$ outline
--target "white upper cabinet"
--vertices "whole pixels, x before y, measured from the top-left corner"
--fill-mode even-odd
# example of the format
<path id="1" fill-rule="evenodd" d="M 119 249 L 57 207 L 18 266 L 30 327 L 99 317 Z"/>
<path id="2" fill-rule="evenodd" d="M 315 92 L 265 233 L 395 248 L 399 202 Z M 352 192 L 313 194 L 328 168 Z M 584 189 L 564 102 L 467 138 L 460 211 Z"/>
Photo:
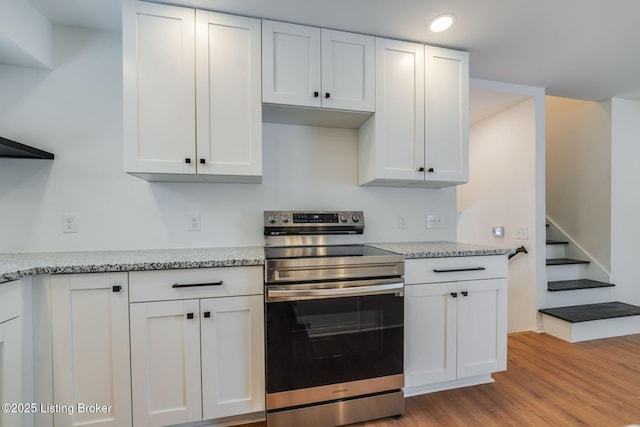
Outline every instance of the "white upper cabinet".
<path id="1" fill-rule="evenodd" d="M 229 176 L 231 181 L 236 176 L 246 176 L 249 181 L 259 182 L 262 174 L 262 141 L 261 78 L 261 20 L 198 10 L 196 14 L 196 76 L 198 173 L 219 176 Z"/>
<path id="2" fill-rule="evenodd" d="M 422 179 L 425 174 L 418 170 L 423 165 L 424 153 L 424 46 L 420 44 L 377 38 L 376 43 L 376 113 L 360 128 L 359 135 L 359 180 L 360 184 L 407 185 Z"/>
<path id="3" fill-rule="evenodd" d="M 194 10 L 178 7 L 144 2 L 124 1 L 123 6 L 123 56 L 125 171 L 136 173 L 196 174 L 195 103 L 194 44 Z"/>
<path id="4" fill-rule="evenodd" d="M 298 106 L 373 112 L 375 107 L 374 94 L 374 37 L 299 25 L 263 20 L 262 29 L 263 47 L 262 51 L 263 71 L 263 102 Z"/>
<path id="5" fill-rule="evenodd" d="M 425 46 L 425 142 L 424 163 L 426 172 L 425 184 L 460 184 L 468 181 L 468 132 L 469 124 L 468 120 L 469 112 L 469 62 L 468 53 L 429 46 Z"/>
<path id="6" fill-rule="evenodd" d="M 460 184 L 468 181 L 468 53 L 386 39 L 376 38 L 376 114 L 361 127 L 359 133 L 359 184 L 364 185 L 442 187 Z"/>
<path id="7" fill-rule="evenodd" d="M 259 20 L 160 4 L 129 0 L 123 2 L 124 123 L 125 171 L 149 180 L 184 181 L 260 182 L 262 170 L 261 131 L 261 40 Z"/>

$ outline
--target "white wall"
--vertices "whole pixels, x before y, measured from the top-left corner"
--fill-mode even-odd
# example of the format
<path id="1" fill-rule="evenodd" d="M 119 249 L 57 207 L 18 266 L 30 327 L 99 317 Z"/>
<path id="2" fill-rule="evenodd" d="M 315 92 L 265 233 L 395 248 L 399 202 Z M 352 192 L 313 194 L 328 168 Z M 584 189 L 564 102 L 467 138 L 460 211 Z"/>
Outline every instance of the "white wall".
<path id="1" fill-rule="evenodd" d="M 540 191 L 544 189 L 544 146 L 543 133 L 544 126 L 543 93 L 542 89 L 507 85 L 489 85 L 497 90 L 530 95 L 529 99 L 476 123 L 470 127 L 470 183 L 458 187 L 458 240 L 466 242 L 514 247 L 525 246 L 529 253 L 518 255 L 509 261 L 508 308 L 508 331 L 513 332 L 537 329 L 537 295 L 540 282 L 544 282 L 544 245 L 541 241 L 540 227 L 544 228 L 543 206 L 539 211 Z M 527 241 L 515 239 L 515 227 L 527 226 L 529 234 Z M 501 238 L 492 236 L 493 226 L 504 226 L 505 236 Z"/>
<path id="2" fill-rule="evenodd" d="M 610 269 L 611 183 L 611 101 L 594 102 L 548 96 L 546 102 L 546 207 L 548 217 L 574 242 L 601 266 L 607 273 Z"/>
<path id="3" fill-rule="evenodd" d="M 640 281 L 638 277 L 638 245 L 640 241 L 640 227 L 638 227 L 638 214 L 640 210 L 640 198 L 637 193 L 640 186 L 640 174 L 638 170 L 640 155 L 640 145 L 637 140 L 640 133 L 640 102 L 614 98 L 611 101 L 612 118 L 611 127 L 612 134 L 611 157 L 611 280 L 616 286 L 617 295 L 621 301 L 633 304 L 640 305 Z"/>
<path id="4" fill-rule="evenodd" d="M 53 152 L 57 156 L 54 161 L 0 159 L 0 251 L 38 251 L 262 245 L 262 211 L 269 209 L 352 209 L 365 211 L 367 241 L 456 240 L 456 189 L 409 189 L 357 187 L 357 131 L 272 124 L 263 124 L 263 184 L 151 183 L 122 173 L 122 74 L 120 34 L 56 27 L 54 31 L 55 68 L 51 72 L 0 65 L 0 135 Z M 424 218 L 425 213 L 445 214 L 446 227 L 440 230 L 426 230 Z M 63 212 L 77 215 L 79 233 L 63 234 L 61 224 Z M 201 213 L 202 232 L 187 232 L 188 216 L 193 213 Z M 396 218 L 399 213 L 407 217 L 408 229 L 398 231 Z"/>

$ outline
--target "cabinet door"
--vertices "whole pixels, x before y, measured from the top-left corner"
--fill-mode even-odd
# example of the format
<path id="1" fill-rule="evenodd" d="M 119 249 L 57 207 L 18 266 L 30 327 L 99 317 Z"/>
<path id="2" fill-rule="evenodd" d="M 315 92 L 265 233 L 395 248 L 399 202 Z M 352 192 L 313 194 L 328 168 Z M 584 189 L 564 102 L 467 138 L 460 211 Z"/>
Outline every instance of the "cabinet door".
<path id="1" fill-rule="evenodd" d="M 195 50 L 194 45 L 195 11 L 191 9 L 158 4 L 125 0 L 123 4 L 123 43 L 124 125 L 125 170 L 129 172 L 148 173 L 173 173 L 192 174 L 196 172 L 195 131 L 195 77 L 194 72 Z"/>
<path id="2" fill-rule="evenodd" d="M 51 296 L 53 379 L 53 402 L 72 406 L 79 409 L 71 414 L 60 412 L 54 413 L 54 425 L 59 426 L 131 426 L 131 409 L 129 349 L 128 289 L 126 273 L 62 275 L 52 277 Z M 98 404 L 108 407 L 106 412 L 81 411 L 77 404 Z"/>
<path id="3" fill-rule="evenodd" d="M 426 170 L 433 168 L 433 172 L 426 173 L 426 181 L 437 182 L 463 183 L 468 181 L 468 161 L 469 67 L 468 53 L 429 46 L 425 46 L 425 53 L 425 165 Z"/>
<path id="4" fill-rule="evenodd" d="M 456 379 L 456 335 L 457 299 L 450 294 L 456 291 L 456 283 L 432 283 L 434 284 L 406 285 L 405 306 L 405 386 L 412 386 L 423 385 Z"/>
<path id="5" fill-rule="evenodd" d="M 22 368 L 21 345 L 21 317 L 17 317 L 0 324 L 0 403 L 24 403 L 22 397 Z M 25 416 L 18 412 L 15 413 L 0 411 L 0 426 L 7 427 L 21 427 Z"/>
<path id="6" fill-rule="evenodd" d="M 375 65 L 374 57 L 375 51 L 375 37 L 330 30 L 322 29 L 322 107 L 327 108 L 374 112 L 375 108 L 375 89 L 374 85 Z"/>
<path id="7" fill-rule="evenodd" d="M 201 300 L 201 311 L 203 315 L 201 326 L 202 346 L 202 378 L 203 420 L 249 413 L 264 410 L 265 389 L 264 384 L 263 300 L 261 295 L 208 299 Z"/>
<path id="8" fill-rule="evenodd" d="M 130 304 L 131 356 L 133 415 L 133 425 L 137 427 L 161 426 L 202 420 L 201 405 L 200 338 L 199 317 L 199 300 L 187 300 L 141 303 Z"/>
<path id="9" fill-rule="evenodd" d="M 310 27 L 299 25 L 263 20 L 262 25 L 262 76 L 263 80 L 262 93 L 262 102 L 314 107 L 321 107 L 320 94 L 322 90 L 320 77 L 321 67 L 321 56 L 320 51 L 321 41 L 319 28 Z"/>
<path id="10" fill-rule="evenodd" d="M 459 378 L 478 375 L 486 374 L 506 369 L 506 339 L 507 335 L 506 320 L 506 278 L 463 282 L 458 282 L 459 289 L 458 306 L 458 339 L 457 343 L 458 353 L 457 374 Z"/>
<path id="11" fill-rule="evenodd" d="M 380 179 L 413 181 L 424 179 L 424 172 L 418 171 L 424 164 L 424 46 L 412 43 L 376 38 L 376 103 L 375 126 L 376 178 Z"/>
<path id="12" fill-rule="evenodd" d="M 236 176 L 240 175 L 260 177 L 262 172 L 261 133 L 262 129 L 261 78 L 261 21 L 256 19 L 234 16 L 198 10 L 196 15 L 197 148 L 198 174 Z"/>

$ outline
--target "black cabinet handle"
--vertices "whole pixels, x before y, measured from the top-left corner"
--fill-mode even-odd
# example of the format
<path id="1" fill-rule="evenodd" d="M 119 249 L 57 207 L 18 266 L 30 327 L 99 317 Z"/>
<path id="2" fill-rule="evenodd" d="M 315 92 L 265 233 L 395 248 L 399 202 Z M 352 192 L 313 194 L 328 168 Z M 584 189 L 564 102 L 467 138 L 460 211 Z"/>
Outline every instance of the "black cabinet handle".
<path id="1" fill-rule="evenodd" d="M 468 291 L 463 291 L 461 292 L 463 297 L 469 296 L 468 295 Z"/>
<path id="2" fill-rule="evenodd" d="M 328 99 L 330 98 L 330 93 L 328 92 L 326 93 L 325 94 L 325 98 Z"/>
<path id="3" fill-rule="evenodd" d="M 318 91 L 314 91 L 313 95 L 315 98 L 319 97 L 319 93 Z"/>
<path id="4" fill-rule="evenodd" d="M 425 168 L 423 167 L 419 167 L 418 170 L 420 172 L 424 172 L 425 170 Z"/>
<path id="5" fill-rule="evenodd" d="M 457 298 L 458 294 L 457 296 L 457 292 L 452 292 L 450 293 L 451 297 L 456 298 Z"/>
<path id="6" fill-rule="evenodd" d="M 182 284 L 174 283 L 171 288 L 179 288 L 196 287 L 217 286 L 221 286 L 223 283 L 223 281 L 220 281 L 216 282 L 203 283 L 187 284 Z"/>
<path id="7" fill-rule="evenodd" d="M 187 319 L 193 319 L 194 317 L 194 313 L 187 313 L 187 316 L 186 314 Z"/>
<path id="8" fill-rule="evenodd" d="M 205 311 L 207 312 L 204 312 L 204 318 L 209 318 L 211 317 L 211 313 L 209 311 Z"/>
<path id="9" fill-rule="evenodd" d="M 477 271 L 483 271 L 487 269 L 483 267 L 472 267 L 474 268 L 470 268 L 450 269 L 434 269 L 432 270 L 436 273 L 445 273 L 456 272 Z"/>
<path id="10" fill-rule="evenodd" d="M 186 164 L 190 164 L 191 162 L 191 158 L 185 158 L 185 162 Z"/>
<path id="11" fill-rule="evenodd" d="M 119 285 L 115 285 L 113 287 L 112 285 L 112 290 L 115 294 L 115 292 L 120 292 L 122 288 L 123 287 Z"/>
<path id="12" fill-rule="evenodd" d="M 207 161 L 203 158 L 200 158 L 200 164 L 205 164 L 206 162 Z"/>
<path id="13" fill-rule="evenodd" d="M 434 168 L 429 168 L 427 171 L 427 172 L 432 173 L 434 172 Z"/>

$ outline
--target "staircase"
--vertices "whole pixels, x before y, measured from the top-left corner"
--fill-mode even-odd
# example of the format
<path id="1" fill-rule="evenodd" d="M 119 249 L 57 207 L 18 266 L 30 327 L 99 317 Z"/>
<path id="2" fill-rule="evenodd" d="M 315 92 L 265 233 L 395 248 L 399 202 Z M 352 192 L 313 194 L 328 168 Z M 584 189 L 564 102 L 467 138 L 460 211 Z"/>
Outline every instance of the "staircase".
<path id="1" fill-rule="evenodd" d="M 614 285 L 601 279 L 606 275 L 589 261 L 584 259 L 569 258 L 565 255 L 571 243 L 563 238 L 546 240 L 547 291 L 545 308 L 539 310 L 544 331 L 549 334 L 570 342 L 576 342 L 609 337 L 640 333 L 640 307 L 620 302 L 614 300 Z M 554 234 L 559 235 L 558 230 L 554 230 Z"/>

